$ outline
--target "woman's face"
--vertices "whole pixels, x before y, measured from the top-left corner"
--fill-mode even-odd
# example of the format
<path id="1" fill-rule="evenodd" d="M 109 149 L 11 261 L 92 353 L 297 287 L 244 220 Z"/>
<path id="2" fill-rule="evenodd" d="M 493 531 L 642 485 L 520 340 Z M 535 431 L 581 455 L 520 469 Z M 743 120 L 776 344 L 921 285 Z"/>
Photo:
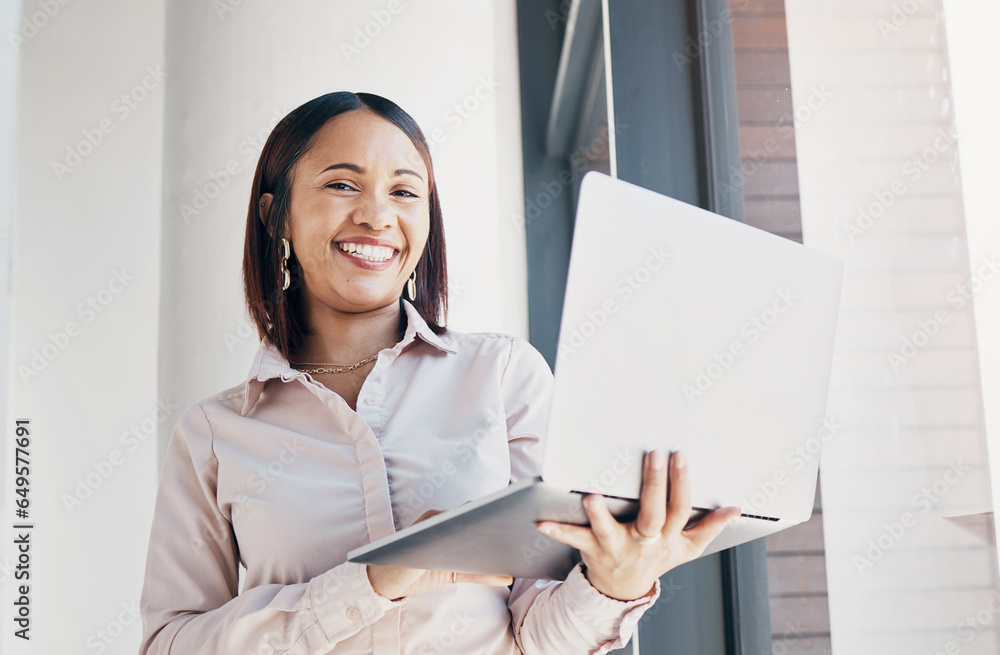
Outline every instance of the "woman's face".
<path id="1" fill-rule="evenodd" d="M 321 306 L 352 313 L 379 308 L 398 301 L 403 288 L 421 255 L 429 234 L 429 175 L 420 155 L 404 132 L 373 112 L 362 109 L 339 114 L 320 129 L 311 148 L 298 161 L 293 169 L 290 212 L 285 232 L 303 272 L 305 308 L 313 315 Z"/>

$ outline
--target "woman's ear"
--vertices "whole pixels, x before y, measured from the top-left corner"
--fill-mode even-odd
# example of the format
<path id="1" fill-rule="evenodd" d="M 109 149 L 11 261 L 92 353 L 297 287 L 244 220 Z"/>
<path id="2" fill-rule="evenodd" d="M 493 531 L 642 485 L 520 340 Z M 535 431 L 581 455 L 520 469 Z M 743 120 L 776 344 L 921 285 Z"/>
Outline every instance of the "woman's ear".
<path id="1" fill-rule="evenodd" d="M 268 220 L 273 199 L 273 193 L 266 193 L 261 195 L 258 208 L 259 218 L 270 236 L 273 238 L 273 225 Z"/>

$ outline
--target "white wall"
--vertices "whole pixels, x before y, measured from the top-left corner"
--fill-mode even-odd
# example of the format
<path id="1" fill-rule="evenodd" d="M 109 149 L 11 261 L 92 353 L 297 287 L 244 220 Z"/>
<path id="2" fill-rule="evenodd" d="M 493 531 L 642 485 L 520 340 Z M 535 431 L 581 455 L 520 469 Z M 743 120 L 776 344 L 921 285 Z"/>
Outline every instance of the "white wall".
<path id="1" fill-rule="evenodd" d="M 0 186 L 0 371 L 7 371 L 9 360 L 9 343 L 11 240 L 14 205 L 14 185 L 16 165 L 16 150 L 19 49 L 11 47 L 0 47 L 0 178 L 3 182 Z M 20 19 L 20 3 L 9 2 L 0 4 L 0 34 L 8 34 L 17 30 Z M 8 408 L 8 381 L 5 375 L 0 377 L 0 429 L 7 438 L 8 418 L 13 415 Z M 15 579 L 10 560 L 0 548 L 0 588 L 6 590 Z M 0 489 L 6 489 L 9 478 L 8 465 L 11 459 L 7 452 L 9 440 L 4 438 L 4 448 L 0 450 Z M 6 544 L 9 540 L 8 521 L 0 521 L 0 543 Z M 9 626 L 6 612 L 0 609 L 0 622 Z M 4 608 L 8 607 L 6 594 L 0 593 L 0 602 L 4 602 Z M 0 492 L 0 498 L 6 499 L 6 495 Z"/>
<path id="2" fill-rule="evenodd" d="M 134 653 L 138 622 L 128 610 L 138 599 L 156 471 L 155 429 L 146 442 L 122 440 L 122 435 L 153 411 L 157 390 L 158 316 L 161 152 L 164 85 L 147 74 L 163 64 L 163 2 L 40 3 L 24 1 L 17 104 L 16 201 L 12 234 L 11 303 L 6 432 L 10 465 L 14 418 L 30 418 L 32 428 L 30 492 L 30 555 L 31 641 L 13 638 L 11 610 L 15 585 L 5 580 L 2 610 L 3 653 L 94 653 L 102 630 L 109 641 L 107 652 Z M 3 525 L 13 524 L 12 477 L 5 470 Z M 16 561 L 12 532 L 6 532 L 2 548 L 7 560 Z M 5 171 L 4 187 L 15 182 L 12 171 Z M 63 500 L 80 495 L 68 509 Z M 2 48 L 11 47 L 6 29 Z M 56 172 L 54 162 L 68 167 Z"/>
<path id="3" fill-rule="evenodd" d="M 460 330 L 493 330 L 528 336 L 524 240 L 508 217 L 519 213 L 523 201 L 514 2 L 330 2 L 253 3 L 239 0 L 150 2 L 52 0 L 54 14 L 20 46 L 20 62 L 6 54 L 0 64 L 0 133 L 6 138 L 4 104 L 16 102 L 18 151 L 4 138 L 0 175 L 18 199 L 9 238 L 0 242 L 0 265 L 8 244 L 12 253 L 8 388 L 4 425 L 10 445 L 14 416 L 32 420 L 32 641 L 11 637 L 11 579 L 4 580 L 2 649 L 3 653 L 135 653 L 141 628 L 131 612 L 139 598 L 159 466 L 158 458 L 181 411 L 189 404 L 245 379 L 257 342 L 242 309 L 239 269 L 250 180 L 262 142 L 277 119 L 302 102 L 332 90 L 372 91 L 389 97 L 413 114 L 429 137 L 437 130 L 440 143 L 432 150 L 444 207 L 452 287 L 450 327 Z M 239 170 L 197 215 L 185 222 L 180 209 L 229 165 Z M 69 172 L 52 170 L 103 119 L 106 133 Z M 2 525 L 10 527 L 13 482 L 5 469 Z M 342 47 L 367 28 L 376 36 L 349 57 Z M 33 376 L 32 356 L 52 341 L 53 357 Z M 20 9 L 28 17 L 42 11 L 42 0 L 25 0 Z M 125 114 L 119 95 L 145 96 Z M 3 556 L 14 557 L 9 531 L 3 534 Z M 64 499 L 91 493 L 68 511 Z M 479 105 L 461 118 L 454 104 Z M 16 22 L 5 5 L 0 27 Z M 5 93 L 15 84 L 11 71 L 19 74 L 18 95 Z M 87 309 L 90 296 L 102 311 Z M 116 270 L 128 283 L 114 282 Z M 4 306 L 0 295 L 0 337 Z M 496 82 L 491 92 L 481 80 Z"/>
<path id="4" fill-rule="evenodd" d="M 10 247 L 14 205 L 14 184 L 16 163 L 17 123 L 17 113 L 19 49 L 11 47 L 0 47 L 0 145 L 0 179 L 5 182 L 0 188 L 0 370 L 7 370 L 8 363 Z M 20 4 L 11 2 L 0 5 L 0 35 L 16 31 L 20 18 Z M 7 379 L 0 375 L 0 411 L 6 412 Z M 6 464 L 5 451 L 0 451 L 0 465 Z M 1 482 L 7 470 L 4 465 L 0 475 Z"/>

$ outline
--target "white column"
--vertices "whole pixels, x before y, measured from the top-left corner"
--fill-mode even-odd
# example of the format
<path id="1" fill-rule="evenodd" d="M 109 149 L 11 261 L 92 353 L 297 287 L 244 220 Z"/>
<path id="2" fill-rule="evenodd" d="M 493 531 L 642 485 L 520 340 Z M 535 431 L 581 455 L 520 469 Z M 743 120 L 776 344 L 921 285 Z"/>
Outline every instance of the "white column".
<path id="1" fill-rule="evenodd" d="M 0 47 L 0 371 L 7 371 L 9 365 L 11 244 L 14 207 L 14 188 L 16 183 L 17 115 L 19 49 L 12 47 Z M 10 482 L 8 446 L 10 430 L 8 420 L 13 414 L 8 403 L 8 377 L 0 375 L 0 430 L 5 435 L 4 446 L 0 453 L 0 499 L 4 508 L 8 507 L 8 486 Z M 20 3 L 9 2 L 0 4 L 0 34 L 17 33 L 20 18 Z M 5 590 L 12 585 L 14 572 L 5 548 L 0 548 L 3 557 L 0 562 L 0 586 Z M 10 626 L 9 603 L 13 600 L 1 593 L 3 606 L 0 610 L 0 623 Z M 9 521 L 5 515 L 0 523 L 0 543 L 5 544 L 10 540 Z M 0 636 L 0 649 L 4 643 Z"/>
<path id="2" fill-rule="evenodd" d="M 1000 24 L 1000 5 L 959 2 L 944 0 L 945 15 L 953 80 L 952 90 L 955 101 L 956 122 L 961 144 L 960 154 L 966 227 L 969 245 L 969 259 L 975 272 L 981 270 L 995 278 L 993 283 L 985 284 L 976 292 L 974 303 L 985 425 L 992 484 L 993 508 L 1000 507 L 1000 368 L 1000 275 L 991 269 L 1000 259 L 1000 197 L 995 186 L 1000 177 L 1000 125 L 996 122 L 1000 112 L 1000 88 L 986 81 L 1000 72 L 1000 50 L 991 27 Z"/>
<path id="3" fill-rule="evenodd" d="M 980 285 L 976 250 L 997 251 L 995 242 L 987 242 L 983 221 L 996 220 L 968 203 L 976 171 L 966 170 L 967 151 L 984 137 L 956 113 L 959 104 L 968 104 L 956 79 L 968 58 L 952 58 L 966 46 L 947 28 L 940 0 L 853 0 L 830 2 L 787 0 L 788 34 L 804 244 L 838 255 L 845 262 L 845 279 L 827 412 L 844 428 L 824 446 L 821 469 L 827 583 L 833 652 L 839 654 L 960 652 L 966 655 L 997 653 L 1000 642 L 995 626 L 996 550 L 990 546 L 984 520 L 993 507 L 984 409 L 988 377 L 997 375 L 997 360 L 988 356 L 996 338 L 973 313 L 967 289 Z M 974 299 L 977 314 L 990 290 L 987 283 Z M 989 23 L 978 4 L 972 20 Z M 995 67 L 974 80 L 980 85 L 995 74 Z"/>
<path id="4" fill-rule="evenodd" d="M 1 167 L 4 189 L 13 188 L 15 199 L 12 227 L 3 246 L 10 249 L 9 366 L 5 368 L 8 395 L 3 425 L 6 438 L 2 515 L 3 557 L 11 565 L 18 560 L 14 539 L 22 532 L 30 532 L 30 579 L 15 579 L 5 570 L 0 651 L 8 654 L 81 653 L 134 654 L 140 636 L 137 608 L 156 479 L 158 316 L 163 101 L 168 78 L 163 75 L 164 2 L 33 0 L 22 3 L 20 23 L 4 26 L 2 49 L 20 53 L 18 93 L 10 94 L 8 54 L 4 54 L 3 105 L 16 100 L 17 120 L 16 183 L 8 187 L 13 172 Z M 14 522 L 13 420 L 31 420 L 29 531 L 9 529 Z M 22 584 L 30 585 L 30 642 L 14 637 L 12 607 Z M 8 113 L 0 109 L 5 138 Z"/>

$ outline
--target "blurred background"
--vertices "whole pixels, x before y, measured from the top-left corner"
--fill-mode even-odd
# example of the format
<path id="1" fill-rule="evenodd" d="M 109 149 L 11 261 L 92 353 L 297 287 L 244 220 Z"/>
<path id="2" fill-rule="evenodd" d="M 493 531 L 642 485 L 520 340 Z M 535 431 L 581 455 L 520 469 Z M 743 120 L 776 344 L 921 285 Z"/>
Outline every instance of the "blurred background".
<path id="1" fill-rule="evenodd" d="M 140 639 L 138 603 L 160 462 L 175 421 L 189 405 L 245 378 L 259 341 L 243 309 L 239 273 L 251 175 L 264 140 L 281 116 L 313 97 L 335 90 L 367 91 L 390 97 L 415 117 L 432 145 L 449 247 L 451 329 L 499 331 L 527 338 L 554 364 L 577 190 L 583 173 L 596 169 L 840 257 L 846 270 L 815 513 L 808 523 L 668 572 L 659 603 L 646 614 L 625 653 L 765 654 L 997 653 L 1000 649 L 993 472 L 1000 472 L 1000 170 L 999 48 L 991 30 L 1000 22 L 1000 6 L 951 0 L 366 0 L 354 2 L 23 0 L 0 5 L 0 364 L 0 405 L 3 409 L 0 648 L 5 653 L 134 654 Z M 31 641 L 17 638 L 19 538 L 30 532 Z M 30 477 L 18 475 L 18 438 L 30 451 Z M 31 501 L 22 517 L 15 512 L 24 487 Z"/>

